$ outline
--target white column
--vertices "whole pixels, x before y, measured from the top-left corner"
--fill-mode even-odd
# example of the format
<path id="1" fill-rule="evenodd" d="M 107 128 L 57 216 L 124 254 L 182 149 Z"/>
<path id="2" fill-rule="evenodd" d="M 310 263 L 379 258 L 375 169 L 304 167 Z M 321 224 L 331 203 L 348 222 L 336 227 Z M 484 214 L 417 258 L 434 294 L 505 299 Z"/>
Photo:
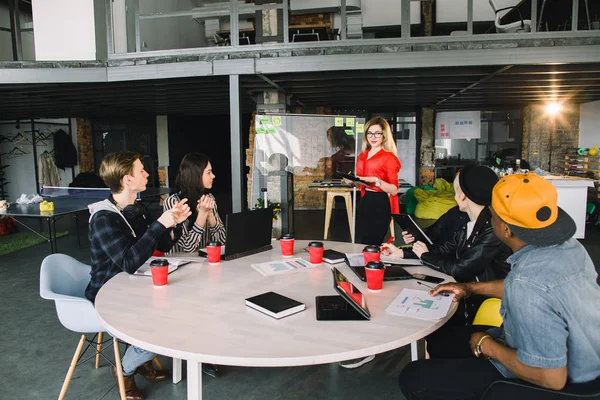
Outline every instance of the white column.
<path id="1" fill-rule="evenodd" d="M 166 186 L 169 186 L 168 168 L 170 164 L 169 155 L 168 130 L 168 116 L 164 115 L 157 115 L 156 118 L 157 142 L 157 146 L 158 162 L 159 170 L 164 169 L 166 174 L 165 183 L 166 181 Z"/>

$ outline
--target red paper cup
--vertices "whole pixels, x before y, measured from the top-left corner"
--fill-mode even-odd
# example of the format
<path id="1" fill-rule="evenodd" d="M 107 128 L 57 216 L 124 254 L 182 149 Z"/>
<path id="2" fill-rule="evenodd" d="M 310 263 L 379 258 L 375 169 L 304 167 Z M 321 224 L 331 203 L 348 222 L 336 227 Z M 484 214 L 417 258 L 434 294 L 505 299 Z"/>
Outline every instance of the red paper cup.
<path id="1" fill-rule="evenodd" d="M 284 257 L 289 257 L 293 256 L 294 252 L 294 244 L 295 240 L 294 238 L 288 239 L 286 239 L 282 238 L 281 240 L 280 238 L 280 243 L 282 255 Z"/>
<path id="2" fill-rule="evenodd" d="M 209 245 L 206 248 L 206 250 L 208 258 L 208 263 L 211 264 L 216 264 L 220 263 L 221 249 L 221 245 L 217 245 L 213 246 Z"/>
<path id="3" fill-rule="evenodd" d="M 365 270 L 368 290 L 377 291 L 382 289 L 384 274 L 384 269 L 374 269 L 366 267 L 365 266 Z"/>
<path id="4" fill-rule="evenodd" d="M 380 261 L 380 248 L 377 246 L 367 246 L 363 249 L 364 263 L 366 265 L 372 261 Z"/>
<path id="5" fill-rule="evenodd" d="M 308 249 L 310 257 L 310 263 L 313 264 L 321 264 L 322 262 L 323 257 L 324 247 L 322 242 L 310 242 L 308 246 Z"/>
<path id="6" fill-rule="evenodd" d="M 152 276 L 153 285 L 157 287 L 159 287 L 167 285 L 168 279 L 168 269 L 169 269 L 168 265 L 166 266 L 150 266 L 150 268 Z"/>

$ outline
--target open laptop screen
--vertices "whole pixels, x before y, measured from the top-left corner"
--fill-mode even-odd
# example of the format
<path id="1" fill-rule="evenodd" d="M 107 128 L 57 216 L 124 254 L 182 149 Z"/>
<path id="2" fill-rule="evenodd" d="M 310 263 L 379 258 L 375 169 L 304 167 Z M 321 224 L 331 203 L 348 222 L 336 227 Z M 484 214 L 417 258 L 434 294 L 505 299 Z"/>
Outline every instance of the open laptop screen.
<path id="1" fill-rule="evenodd" d="M 334 289 L 349 303 L 362 315 L 368 319 L 370 318 L 370 313 L 368 309 L 364 295 L 350 282 L 347 279 L 336 267 L 332 268 L 332 272 L 334 283 Z"/>

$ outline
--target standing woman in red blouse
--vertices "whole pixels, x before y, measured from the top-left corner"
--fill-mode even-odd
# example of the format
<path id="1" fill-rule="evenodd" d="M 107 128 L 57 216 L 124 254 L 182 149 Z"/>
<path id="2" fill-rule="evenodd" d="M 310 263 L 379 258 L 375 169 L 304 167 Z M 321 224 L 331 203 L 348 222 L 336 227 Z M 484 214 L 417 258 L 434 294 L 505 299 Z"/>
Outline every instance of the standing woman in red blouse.
<path id="1" fill-rule="evenodd" d="M 395 142 L 388 123 L 383 117 L 374 117 L 366 123 L 361 152 L 358 157 L 356 169 L 356 175 L 364 181 L 369 182 L 369 186 L 360 186 L 361 198 L 357 211 L 356 236 L 359 243 L 374 245 L 381 245 L 388 229 L 392 214 L 399 214 L 398 194 L 398 176 L 401 166 L 397 153 Z"/>

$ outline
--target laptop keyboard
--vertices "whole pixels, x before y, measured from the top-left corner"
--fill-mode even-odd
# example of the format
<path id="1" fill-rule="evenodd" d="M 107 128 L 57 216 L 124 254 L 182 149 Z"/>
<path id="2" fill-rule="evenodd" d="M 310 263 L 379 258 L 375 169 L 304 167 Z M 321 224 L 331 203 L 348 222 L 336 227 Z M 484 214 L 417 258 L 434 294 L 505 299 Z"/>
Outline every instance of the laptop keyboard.
<path id="1" fill-rule="evenodd" d="M 239 253 L 222 257 L 222 259 L 227 261 L 247 256 L 251 255 L 270 250 L 272 250 L 273 246 L 269 244 L 269 245 L 264 246 L 254 249 Z"/>

